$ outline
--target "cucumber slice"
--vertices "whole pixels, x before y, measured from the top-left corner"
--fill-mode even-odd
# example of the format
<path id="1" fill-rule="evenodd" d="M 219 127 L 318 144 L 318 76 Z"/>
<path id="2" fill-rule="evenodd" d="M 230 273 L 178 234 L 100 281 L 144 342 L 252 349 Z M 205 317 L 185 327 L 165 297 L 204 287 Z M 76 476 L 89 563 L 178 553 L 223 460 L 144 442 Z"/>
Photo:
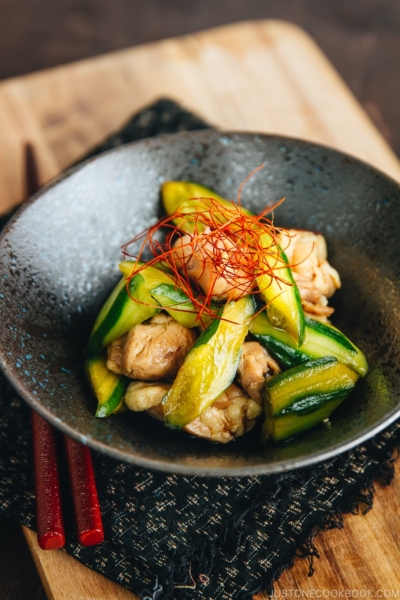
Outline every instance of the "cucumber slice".
<path id="1" fill-rule="evenodd" d="M 143 265 L 143 262 L 137 262 L 133 260 L 126 260 L 119 263 L 118 268 L 123 274 L 126 278 L 130 277 L 134 268 L 136 264 Z M 173 274 L 168 264 L 164 261 L 158 261 L 156 267 L 151 267 L 168 274 L 172 280 Z"/>
<path id="2" fill-rule="evenodd" d="M 161 271 L 154 267 L 147 267 L 134 276 L 129 283 L 129 295 L 126 288 L 126 278 L 122 279 L 116 286 L 97 317 L 86 351 L 86 355 L 96 355 L 106 346 L 126 333 L 134 326 L 150 318 L 160 311 L 150 293 L 152 289 L 163 283 L 172 283 L 172 278 L 166 273 Z M 131 273 L 135 263 L 131 262 L 128 277 Z M 124 261 L 125 268 L 128 261 Z M 137 299 L 137 303 L 131 298 Z"/>
<path id="3" fill-rule="evenodd" d="M 129 378 L 111 372 L 107 367 L 107 358 L 106 354 L 102 354 L 101 356 L 87 360 L 85 364 L 85 369 L 92 388 L 98 401 L 98 405 L 95 416 L 99 418 L 106 417 L 121 410 L 124 404 L 123 399 L 127 388 L 130 382 Z"/>
<path id="4" fill-rule="evenodd" d="M 215 202 L 210 202 L 210 198 L 216 201 L 225 208 L 232 210 L 233 206 L 231 202 L 221 197 L 213 190 L 195 182 L 185 181 L 167 181 L 162 185 L 161 190 L 163 204 L 167 214 L 171 215 L 177 210 L 182 213 L 189 215 L 196 211 L 207 210 L 211 205 L 215 207 Z M 187 218 L 182 217 L 174 219 L 174 223 L 180 227 L 185 232 L 192 234 L 194 230 L 194 220 Z M 227 219 L 222 210 L 220 214 L 214 214 L 214 218 L 222 224 L 226 222 Z M 253 214 L 243 207 L 241 209 L 244 214 L 251 215 Z M 205 228 L 199 222 L 198 232 Z"/>
<path id="5" fill-rule="evenodd" d="M 267 425 L 263 431 L 265 439 L 271 439 L 277 442 L 286 440 L 296 435 L 321 423 L 331 415 L 332 413 L 340 404 L 348 394 L 346 393 L 343 397 L 323 403 L 320 407 L 316 407 L 314 411 L 306 416 L 295 413 L 296 412 L 283 415 L 273 420 L 273 428 L 270 430 Z"/>
<path id="6" fill-rule="evenodd" d="M 329 416 L 332 412 L 353 389 L 359 376 L 356 372 L 346 366 L 333 357 L 325 357 L 296 366 L 267 380 L 265 386 L 264 405 L 266 414 L 266 418 L 263 429 L 263 438 L 279 441 L 289 438 L 317 424 Z"/>
<path id="7" fill-rule="evenodd" d="M 199 416 L 228 387 L 235 377 L 241 353 L 241 348 L 250 326 L 250 321 L 255 311 L 255 302 L 252 296 L 247 296 L 239 300 L 227 303 L 224 308 L 220 319 L 213 320 L 197 341 L 186 357 L 169 392 L 163 400 L 165 421 L 168 427 L 179 430 Z"/>
<path id="8" fill-rule="evenodd" d="M 211 319 L 209 315 L 205 314 L 198 320 L 198 311 L 187 295 L 180 289 L 171 284 L 161 284 L 151 291 L 151 296 L 179 323 L 183 326 L 189 328 L 208 325 Z"/>
<path id="9" fill-rule="evenodd" d="M 178 209 L 182 202 L 194 199 L 213 198 L 224 204 L 230 204 L 229 202 L 217 194 L 214 190 L 196 182 L 188 181 L 168 181 L 162 184 L 161 189 L 162 199 L 165 210 L 168 214 L 173 214 Z"/>
<path id="10" fill-rule="evenodd" d="M 273 325 L 286 331 L 293 339 L 296 345 L 300 346 L 304 343 L 305 335 L 305 319 L 299 291 L 292 274 L 285 252 L 279 248 L 279 253 L 274 257 L 268 258 L 269 265 L 273 270 L 276 277 L 264 273 L 256 277 L 257 284 L 260 290 L 260 294 L 266 304 L 268 317 Z M 264 248 L 269 248 L 273 239 L 268 234 L 264 233 L 260 235 L 260 240 Z"/>
<path id="11" fill-rule="evenodd" d="M 342 333 L 335 327 L 308 318 L 304 319 L 306 324 L 305 341 L 299 349 L 292 337 L 282 330 L 276 328 L 271 325 L 264 311 L 255 317 L 251 326 L 251 333 L 285 369 L 308 361 L 326 356 L 332 356 L 355 371 L 364 378 L 369 370 L 365 355 Z"/>

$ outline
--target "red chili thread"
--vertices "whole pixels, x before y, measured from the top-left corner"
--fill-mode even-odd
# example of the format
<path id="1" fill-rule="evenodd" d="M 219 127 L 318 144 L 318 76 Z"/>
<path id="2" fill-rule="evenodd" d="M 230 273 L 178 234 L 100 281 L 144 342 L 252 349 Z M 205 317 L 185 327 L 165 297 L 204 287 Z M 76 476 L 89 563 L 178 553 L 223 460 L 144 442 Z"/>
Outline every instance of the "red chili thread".
<path id="1" fill-rule="evenodd" d="M 250 177 L 265 165 L 261 165 L 248 175 L 239 187 L 237 204 L 230 200 L 231 207 L 221 207 L 219 201 L 211 197 L 190 198 L 193 202 L 200 201 L 202 206 L 194 206 L 195 210 L 189 213 L 179 208 L 172 214 L 164 217 L 122 246 L 124 257 L 136 260 L 132 272 L 127 278 L 127 291 L 131 298 L 140 304 L 149 305 L 132 297 L 129 290 L 129 285 L 133 277 L 149 266 L 157 267 L 161 262 L 168 267 L 174 285 L 182 290 L 194 305 L 195 311 L 174 305 L 173 309 L 197 314 L 199 321 L 204 317 L 219 318 L 212 304 L 219 296 L 213 292 L 217 281 L 221 277 L 228 283 L 222 300 L 234 293 L 236 300 L 248 294 L 257 294 L 261 291 L 265 292 L 274 279 L 282 293 L 287 285 L 293 284 L 278 273 L 289 266 L 282 260 L 278 237 L 281 232 L 286 232 L 289 246 L 291 236 L 286 229 L 275 227 L 272 219 L 267 218 L 267 213 L 271 213 L 284 201 L 284 197 L 272 206 L 267 206 L 260 214 L 251 216 L 244 213 L 241 207 L 241 195 L 243 187 Z M 200 279 L 208 269 L 212 280 L 207 293 L 202 290 L 197 281 L 190 278 L 187 269 L 188 259 L 179 257 L 185 255 L 186 248 L 189 255 L 197 258 L 201 266 Z M 262 290 L 256 286 L 256 279 L 266 275 L 269 282 Z M 147 262 L 140 266 L 141 259 L 146 248 L 153 257 Z M 142 241 L 139 250 L 135 255 L 129 252 L 130 245 Z M 164 242 L 159 240 L 159 232 L 165 230 Z M 185 224 L 193 229 L 192 233 L 185 232 Z M 160 306 L 154 303 L 155 309 Z"/>

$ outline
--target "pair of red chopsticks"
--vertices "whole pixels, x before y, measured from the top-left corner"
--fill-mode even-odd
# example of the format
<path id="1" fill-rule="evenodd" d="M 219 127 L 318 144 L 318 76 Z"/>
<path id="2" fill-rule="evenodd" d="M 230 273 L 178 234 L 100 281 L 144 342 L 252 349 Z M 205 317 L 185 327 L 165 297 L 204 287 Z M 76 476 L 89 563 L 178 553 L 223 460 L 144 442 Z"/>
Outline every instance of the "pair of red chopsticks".
<path id="1" fill-rule="evenodd" d="M 60 484 L 58 466 L 55 432 L 52 426 L 36 413 L 32 411 L 33 444 L 36 506 L 37 533 L 39 546 L 43 549 L 48 550 L 62 548 L 65 544 L 65 533 L 62 512 Z M 73 501 L 78 541 L 85 546 L 89 546 L 101 543 L 104 539 L 104 534 L 90 451 L 86 446 L 64 435 L 64 441 Z M 40 189 L 38 170 L 34 150 L 31 145 L 27 144 L 25 150 L 25 174 L 28 197 Z"/>

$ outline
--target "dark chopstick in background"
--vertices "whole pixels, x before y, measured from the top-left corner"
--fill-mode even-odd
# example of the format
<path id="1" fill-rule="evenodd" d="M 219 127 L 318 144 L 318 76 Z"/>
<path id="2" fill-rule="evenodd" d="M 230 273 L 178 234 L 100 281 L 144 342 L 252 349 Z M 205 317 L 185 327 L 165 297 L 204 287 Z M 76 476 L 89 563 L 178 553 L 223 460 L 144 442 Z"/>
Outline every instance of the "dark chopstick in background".
<path id="1" fill-rule="evenodd" d="M 39 547 L 46 550 L 61 548 L 65 545 L 65 533 L 63 520 L 55 432 L 52 426 L 32 410 L 33 443 L 36 504 L 37 531 Z M 73 501 L 78 542 L 85 546 L 89 546 L 101 543 L 104 539 L 104 534 L 91 456 L 89 448 L 64 435 L 65 448 Z M 25 174 L 27 194 L 28 198 L 40 189 L 40 178 L 34 148 L 28 142 L 25 147 Z"/>

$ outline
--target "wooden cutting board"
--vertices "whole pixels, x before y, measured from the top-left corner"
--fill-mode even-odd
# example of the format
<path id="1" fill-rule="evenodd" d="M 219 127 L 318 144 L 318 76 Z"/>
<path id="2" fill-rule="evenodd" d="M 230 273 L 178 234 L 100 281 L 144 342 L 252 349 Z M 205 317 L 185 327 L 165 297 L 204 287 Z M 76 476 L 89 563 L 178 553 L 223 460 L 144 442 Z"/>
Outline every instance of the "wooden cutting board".
<path id="1" fill-rule="evenodd" d="M 82 156 L 94 145 L 123 124 L 134 112 L 160 97 L 175 99 L 217 127 L 233 130 L 277 133 L 306 139 L 329 145 L 366 160 L 400 181 L 400 166 L 395 156 L 331 65 L 306 33 L 293 25 L 277 21 L 258 21 L 239 24 L 134 48 L 4 82 L 0 86 L 0 214 L 18 203 L 25 197 L 23 178 L 23 143 L 31 140 L 38 152 L 41 180 L 48 181 Z M 300 560 L 280 578 L 275 590 L 291 595 L 300 590 L 316 595 L 328 589 L 333 596 L 343 590 L 399 590 L 398 565 L 400 561 L 399 476 L 393 485 L 377 491 L 374 510 L 366 516 L 345 516 L 345 530 L 322 534 L 317 542 L 321 557 L 314 577 L 309 579 L 306 561 Z M 133 595 L 83 566 L 62 551 L 44 552 L 37 547 L 35 534 L 25 529 L 25 534 L 49 597 L 55 600 L 134 599 Z"/>

